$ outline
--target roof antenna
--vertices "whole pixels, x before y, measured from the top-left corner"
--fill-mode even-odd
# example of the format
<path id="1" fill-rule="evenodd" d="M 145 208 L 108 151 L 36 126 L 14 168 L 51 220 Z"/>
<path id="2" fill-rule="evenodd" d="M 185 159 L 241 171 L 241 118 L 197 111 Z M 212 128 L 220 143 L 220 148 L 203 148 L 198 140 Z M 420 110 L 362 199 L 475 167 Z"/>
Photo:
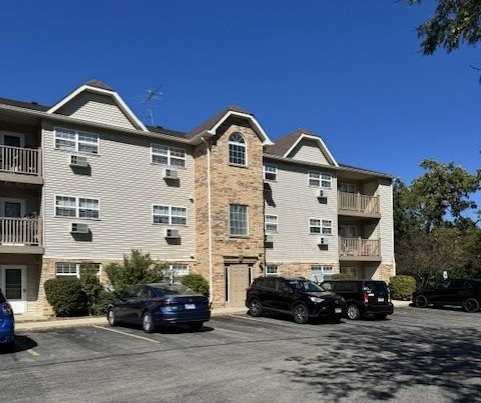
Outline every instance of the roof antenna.
<path id="1" fill-rule="evenodd" d="M 150 120 L 151 125 L 154 126 L 154 121 L 152 107 L 152 102 L 157 99 L 161 94 L 162 96 L 162 92 L 160 92 L 161 87 L 159 87 L 155 89 L 149 89 L 145 98 L 143 102 L 143 103 L 147 105 L 147 115 Z"/>

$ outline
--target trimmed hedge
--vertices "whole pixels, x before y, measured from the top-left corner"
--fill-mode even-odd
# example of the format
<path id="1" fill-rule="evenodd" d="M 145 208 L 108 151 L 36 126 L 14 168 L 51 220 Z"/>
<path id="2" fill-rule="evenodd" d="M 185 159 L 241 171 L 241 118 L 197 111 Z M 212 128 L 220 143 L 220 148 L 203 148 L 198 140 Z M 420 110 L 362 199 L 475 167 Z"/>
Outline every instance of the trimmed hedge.
<path id="1" fill-rule="evenodd" d="M 87 297 L 78 278 L 64 277 L 66 278 L 61 278 L 49 279 L 45 281 L 44 286 L 47 300 L 54 310 L 56 316 L 74 316 L 83 315 L 88 312 L 87 303 Z"/>
<path id="2" fill-rule="evenodd" d="M 390 281 L 389 285 L 391 292 L 391 297 L 396 300 L 401 300 L 406 301 L 410 300 L 412 295 L 416 288 L 416 281 L 414 277 L 405 275 L 398 275 L 396 276 L 390 277 Z"/>
<path id="3" fill-rule="evenodd" d="M 356 278 L 355 276 L 350 274 L 344 273 L 336 273 L 331 276 L 331 278 L 334 280 L 355 280 Z"/>
<path id="4" fill-rule="evenodd" d="M 209 285 L 208 281 L 204 279 L 201 275 L 197 274 L 189 274 L 184 276 L 180 280 L 181 284 L 182 284 L 203 295 L 209 296 Z"/>

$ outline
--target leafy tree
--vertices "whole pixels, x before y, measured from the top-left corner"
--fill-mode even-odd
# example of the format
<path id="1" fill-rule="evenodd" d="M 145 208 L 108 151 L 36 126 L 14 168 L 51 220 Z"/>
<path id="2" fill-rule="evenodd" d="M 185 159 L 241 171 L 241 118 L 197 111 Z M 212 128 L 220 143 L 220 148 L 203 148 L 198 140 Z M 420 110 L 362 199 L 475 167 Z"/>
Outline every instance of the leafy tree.
<path id="1" fill-rule="evenodd" d="M 473 46 L 481 39 L 481 2 L 478 0 L 439 0 L 433 17 L 417 27 L 418 38 L 422 38 L 422 50 L 424 55 L 432 55 L 439 47 L 443 47 L 448 53 L 458 48 L 463 43 Z M 421 3 L 423 0 L 408 0 L 408 4 Z"/>
<path id="2" fill-rule="evenodd" d="M 123 264 L 113 263 L 109 264 L 106 268 L 107 275 L 116 295 L 119 295 L 123 293 L 132 286 L 137 284 L 159 282 L 164 278 L 168 267 L 163 263 L 161 263 L 152 259 L 149 253 L 144 254 L 138 250 L 132 250 L 130 255 L 124 255 Z"/>
<path id="3" fill-rule="evenodd" d="M 83 290 L 87 298 L 87 306 L 90 316 L 96 311 L 96 305 L 98 304 L 103 288 L 97 275 L 97 272 L 91 264 L 82 265 L 80 272 L 80 283 Z"/>

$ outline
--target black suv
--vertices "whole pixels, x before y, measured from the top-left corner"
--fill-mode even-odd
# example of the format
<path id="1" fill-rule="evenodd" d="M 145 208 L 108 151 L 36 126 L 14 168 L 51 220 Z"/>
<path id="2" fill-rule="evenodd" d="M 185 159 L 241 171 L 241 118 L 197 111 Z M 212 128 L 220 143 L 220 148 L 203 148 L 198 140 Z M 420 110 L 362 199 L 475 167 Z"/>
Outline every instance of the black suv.
<path id="1" fill-rule="evenodd" d="M 300 324 L 307 323 L 310 318 L 316 318 L 327 317 L 333 321 L 339 322 L 346 311 L 346 304 L 344 298 L 331 292 L 327 292 L 321 287 L 315 283 L 307 279 L 300 277 L 260 277 L 255 279 L 247 291 L 246 299 L 245 303 L 249 310 L 250 315 L 255 317 L 260 316 L 265 312 L 268 312 L 292 315 L 295 322 Z"/>
<path id="2" fill-rule="evenodd" d="M 450 305 L 463 307 L 466 312 L 476 312 L 480 310 L 481 300 L 481 279 L 451 279 L 435 285 L 423 287 L 414 292 L 412 298 L 413 304 L 417 307 L 423 308 L 429 305 L 438 306 Z"/>
<path id="3" fill-rule="evenodd" d="M 362 317 L 373 317 L 377 319 L 384 319 L 393 313 L 394 309 L 391 300 L 389 287 L 384 281 L 374 280 L 328 280 L 321 283 L 321 285 L 325 290 L 334 292 L 341 295 L 345 298 L 347 305 L 347 317 L 352 320 L 356 320 Z"/>

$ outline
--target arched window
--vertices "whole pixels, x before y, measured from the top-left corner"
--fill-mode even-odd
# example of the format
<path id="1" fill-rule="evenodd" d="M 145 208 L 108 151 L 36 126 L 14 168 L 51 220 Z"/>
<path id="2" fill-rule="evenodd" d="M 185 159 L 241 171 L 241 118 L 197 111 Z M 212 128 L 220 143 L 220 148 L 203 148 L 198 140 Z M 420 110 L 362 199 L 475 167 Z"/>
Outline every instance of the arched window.
<path id="1" fill-rule="evenodd" d="M 235 132 L 229 136 L 229 163 L 231 164 L 245 166 L 247 165 L 246 158 L 246 145 L 244 137 L 238 132 Z"/>

